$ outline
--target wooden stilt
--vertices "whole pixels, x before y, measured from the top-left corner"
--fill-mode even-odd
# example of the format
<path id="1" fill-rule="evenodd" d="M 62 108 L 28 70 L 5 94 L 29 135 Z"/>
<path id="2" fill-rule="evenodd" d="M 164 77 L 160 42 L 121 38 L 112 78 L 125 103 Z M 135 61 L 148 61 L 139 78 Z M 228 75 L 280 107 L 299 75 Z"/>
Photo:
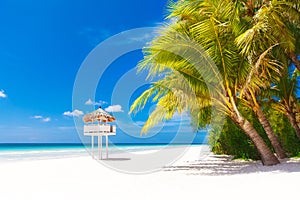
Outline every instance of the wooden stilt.
<path id="1" fill-rule="evenodd" d="M 102 136 L 105 136 L 106 154 L 106 158 L 108 158 L 108 136 L 116 135 L 116 128 L 115 126 L 105 125 L 98 125 L 92 124 L 90 125 L 84 125 L 84 135 L 87 136 L 91 136 L 91 154 L 93 159 L 102 159 Z M 96 155 L 97 153 L 95 149 L 97 146 L 95 148 L 95 143 L 97 143 L 97 138 L 94 137 L 98 137 L 98 156 Z"/>
<path id="2" fill-rule="evenodd" d="M 91 143 L 92 147 L 92 157 L 94 160 L 94 136 L 92 134 L 92 139 Z"/>
<path id="3" fill-rule="evenodd" d="M 108 135 L 106 135 L 106 157 L 108 160 Z"/>
<path id="4" fill-rule="evenodd" d="M 101 137 L 102 136 L 98 135 L 98 159 L 101 160 L 102 159 L 101 150 L 102 146 L 101 148 L 102 144 Z"/>
<path id="5" fill-rule="evenodd" d="M 100 137 L 100 160 L 102 160 L 102 135 L 98 136 Z"/>

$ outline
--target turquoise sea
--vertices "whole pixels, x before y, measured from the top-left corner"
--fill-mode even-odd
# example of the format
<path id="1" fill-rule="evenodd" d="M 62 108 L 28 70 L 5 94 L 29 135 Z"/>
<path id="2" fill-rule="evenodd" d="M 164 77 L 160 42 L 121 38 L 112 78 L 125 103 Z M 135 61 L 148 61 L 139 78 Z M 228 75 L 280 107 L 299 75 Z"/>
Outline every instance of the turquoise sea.
<path id="1" fill-rule="evenodd" d="M 31 144 L 27 143 L 23 144 L 19 143 L 15 144 L 10 143 L 10 144 L 0 144 L 0 162 L 10 162 L 24 160 L 38 160 L 45 159 L 64 158 L 85 156 L 89 156 L 90 146 L 81 144 L 53 144 L 37 143 Z M 158 149 L 167 146 L 173 146 L 175 147 L 181 145 L 202 145 L 200 144 L 171 144 L 173 145 L 167 144 L 117 144 L 111 145 L 110 143 L 109 150 L 110 154 L 118 153 L 124 151 L 140 151 L 145 150 Z"/>

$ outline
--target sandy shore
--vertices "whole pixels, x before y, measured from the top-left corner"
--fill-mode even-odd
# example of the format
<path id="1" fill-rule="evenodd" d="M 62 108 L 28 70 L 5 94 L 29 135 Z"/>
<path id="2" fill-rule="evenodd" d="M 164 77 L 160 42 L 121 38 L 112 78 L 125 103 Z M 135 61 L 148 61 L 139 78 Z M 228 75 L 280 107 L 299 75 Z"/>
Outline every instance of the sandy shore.
<path id="1" fill-rule="evenodd" d="M 231 161 L 230 157 L 226 156 L 217 156 L 211 155 L 203 157 L 199 157 L 197 153 L 199 151 L 198 147 L 192 147 L 180 160 L 158 172 L 148 174 L 138 175 L 127 174 L 114 171 L 102 165 L 88 156 L 58 159 L 38 160 L 10 162 L 0 164 L 0 200 L 34 200 L 36 199 L 51 200 L 115 199 L 152 199 L 200 199 L 204 198 L 219 199 L 294 199 L 298 197 L 300 174 L 300 160 L 294 159 L 282 161 L 282 164 L 270 167 L 265 167 L 259 162 Z M 124 159 L 123 162 L 129 162 Z"/>

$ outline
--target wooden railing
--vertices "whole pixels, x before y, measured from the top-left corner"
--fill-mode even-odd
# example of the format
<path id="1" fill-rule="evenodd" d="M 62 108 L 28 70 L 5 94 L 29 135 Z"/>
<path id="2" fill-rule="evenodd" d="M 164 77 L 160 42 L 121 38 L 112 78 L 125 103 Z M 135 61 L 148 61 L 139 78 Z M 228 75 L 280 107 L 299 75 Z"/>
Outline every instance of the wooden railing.
<path id="1" fill-rule="evenodd" d="M 84 125 L 84 135 L 95 135 L 99 134 L 106 135 L 115 135 L 116 133 L 116 126 L 114 125 L 104 125 L 92 124 L 90 125 Z"/>

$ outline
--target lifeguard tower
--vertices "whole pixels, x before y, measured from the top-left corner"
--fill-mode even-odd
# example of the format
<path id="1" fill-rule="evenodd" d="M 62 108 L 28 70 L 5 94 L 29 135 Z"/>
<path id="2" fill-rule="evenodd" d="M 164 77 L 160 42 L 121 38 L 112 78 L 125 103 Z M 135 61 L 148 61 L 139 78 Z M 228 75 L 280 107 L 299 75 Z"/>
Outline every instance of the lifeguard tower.
<path id="1" fill-rule="evenodd" d="M 92 156 L 94 159 L 94 146 L 95 140 L 94 142 L 95 137 L 98 137 L 98 159 L 102 160 L 102 137 L 105 136 L 106 146 L 106 158 L 108 158 L 108 136 L 115 135 L 116 135 L 116 126 L 114 125 L 107 124 L 107 122 L 111 122 L 115 121 L 115 118 L 107 112 L 105 111 L 100 107 L 98 109 L 90 113 L 85 115 L 83 118 L 84 124 L 85 122 L 84 129 L 84 136 L 91 136 L 91 142 Z"/>

